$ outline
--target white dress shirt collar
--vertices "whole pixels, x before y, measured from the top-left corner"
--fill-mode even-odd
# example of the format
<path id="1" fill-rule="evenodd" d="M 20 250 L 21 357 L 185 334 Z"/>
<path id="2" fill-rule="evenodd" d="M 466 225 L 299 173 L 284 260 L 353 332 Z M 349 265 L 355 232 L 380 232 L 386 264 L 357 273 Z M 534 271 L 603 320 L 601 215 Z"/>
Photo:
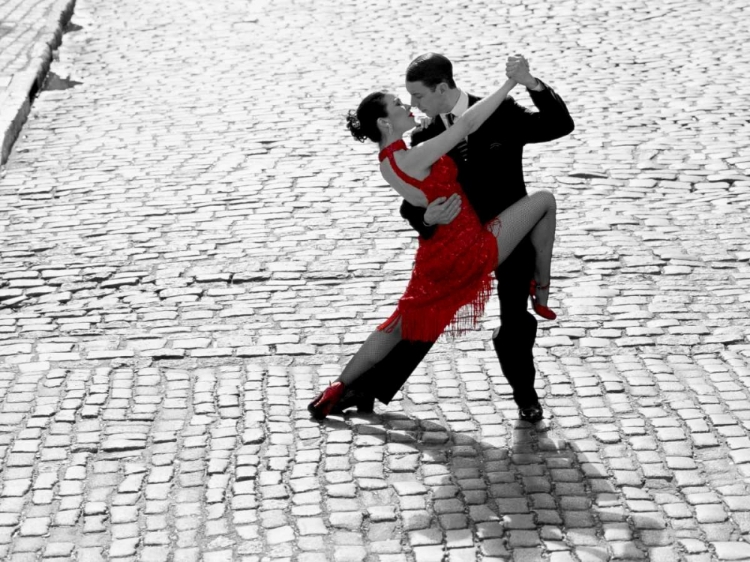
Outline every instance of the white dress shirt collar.
<path id="1" fill-rule="evenodd" d="M 449 113 L 451 113 L 457 117 L 459 117 L 468 109 L 469 105 L 469 99 L 468 95 L 464 91 L 459 89 L 459 97 L 456 103 L 453 108 Z M 447 113 L 445 114 L 441 114 L 441 118 L 442 118 L 445 125 L 448 126 L 447 117 Z"/>

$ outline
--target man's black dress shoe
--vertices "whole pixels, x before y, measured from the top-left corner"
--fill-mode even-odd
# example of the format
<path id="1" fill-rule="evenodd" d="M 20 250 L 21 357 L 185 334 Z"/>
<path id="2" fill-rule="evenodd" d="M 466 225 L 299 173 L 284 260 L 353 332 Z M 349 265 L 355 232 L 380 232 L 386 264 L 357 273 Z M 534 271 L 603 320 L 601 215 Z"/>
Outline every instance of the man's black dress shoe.
<path id="1" fill-rule="evenodd" d="M 365 394 L 352 389 L 347 389 L 342 397 L 334 407 L 330 414 L 339 415 L 343 414 L 346 409 L 356 407 L 359 413 L 372 413 L 374 410 L 374 397 Z"/>
<path id="2" fill-rule="evenodd" d="M 520 420 L 532 423 L 537 423 L 543 419 L 543 410 L 540 404 L 537 403 L 526 407 L 519 408 L 519 418 Z"/>

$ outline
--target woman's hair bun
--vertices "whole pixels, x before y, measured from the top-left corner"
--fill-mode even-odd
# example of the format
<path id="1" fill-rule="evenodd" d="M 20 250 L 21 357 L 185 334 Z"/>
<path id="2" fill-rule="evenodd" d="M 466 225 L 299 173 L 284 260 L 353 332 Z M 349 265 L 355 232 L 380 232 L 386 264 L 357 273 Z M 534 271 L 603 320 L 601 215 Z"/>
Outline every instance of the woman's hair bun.
<path id="1" fill-rule="evenodd" d="M 350 110 L 346 116 L 347 126 L 353 137 L 361 142 L 363 142 L 368 139 L 374 142 L 379 142 L 382 136 L 377 124 L 377 120 L 382 117 L 387 117 L 385 98 L 385 92 L 373 92 L 364 98 L 356 110 Z"/>
<path id="2" fill-rule="evenodd" d="M 366 134 L 363 133 L 362 128 L 361 122 L 357 116 L 356 111 L 350 110 L 346 116 L 347 126 L 353 137 L 360 142 L 364 142 L 368 138 Z"/>

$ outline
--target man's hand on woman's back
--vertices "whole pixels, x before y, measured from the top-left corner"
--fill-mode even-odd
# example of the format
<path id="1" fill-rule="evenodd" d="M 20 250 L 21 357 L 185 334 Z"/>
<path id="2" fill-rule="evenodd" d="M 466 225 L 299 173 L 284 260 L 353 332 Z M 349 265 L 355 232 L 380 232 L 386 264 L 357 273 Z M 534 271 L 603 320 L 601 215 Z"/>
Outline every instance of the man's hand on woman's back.
<path id="1" fill-rule="evenodd" d="M 424 220 L 424 224 L 431 225 L 441 224 L 443 225 L 448 224 L 454 220 L 461 210 L 461 199 L 458 194 L 454 194 L 447 198 L 443 197 L 439 197 L 429 204 L 425 213 Z"/>

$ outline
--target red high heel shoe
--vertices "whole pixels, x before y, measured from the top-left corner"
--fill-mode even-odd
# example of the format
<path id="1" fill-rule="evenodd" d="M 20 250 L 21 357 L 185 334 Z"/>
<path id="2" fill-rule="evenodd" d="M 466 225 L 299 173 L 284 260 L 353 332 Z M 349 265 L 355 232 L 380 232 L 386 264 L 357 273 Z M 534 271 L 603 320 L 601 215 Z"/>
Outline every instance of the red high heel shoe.
<path id="1" fill-rule="evenodd" d="M 340 382 L 335 382 L 318 395 L 308 406 L 308 410 L 311 414 L 313 418 L 320 421 L 325 419 L 328 416 L 344 394 L 345 388 L 344 384 Z"/>
<path id="2" fill-rule="evenodd" d="M 557 316 L 555 312 L 546 306 L 539 303 L 536 296 L 537 289 L 547 290 L 550 286 L 549 282 L 546 286 L 538 285 L 536 281 L 532 279 L 530 286 L 530 294 L 534 311 L 541 317 L 550 320 L 555 320 Z"/>

